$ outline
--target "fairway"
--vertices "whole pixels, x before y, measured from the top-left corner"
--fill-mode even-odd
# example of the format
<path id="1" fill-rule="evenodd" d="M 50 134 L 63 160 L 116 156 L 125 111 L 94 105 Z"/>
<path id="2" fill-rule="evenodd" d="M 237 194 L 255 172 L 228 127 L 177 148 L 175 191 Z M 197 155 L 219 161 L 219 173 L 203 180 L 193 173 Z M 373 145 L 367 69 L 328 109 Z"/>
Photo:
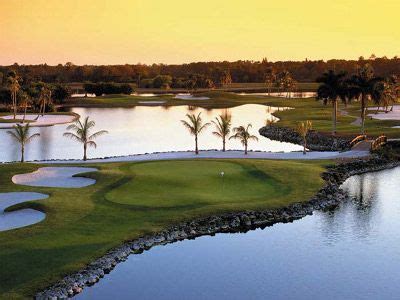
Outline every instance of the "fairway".
<path id="1" fill-rule="evenodd" d="M 13 184 L 10 179 L 13 175 L 31 172 L 43 166 L 31 164 L 9 164 L 0 166 L 0 192 L 28 191 L 45 193 L 51 195 L 48 199 L 20 204 L 16 207 L 29 207 L 43 211 L 47 215 L 44 221 L 29 227 L 8 231 L 0 232 L 0 260 L 2 264 L 0 271 L 0 298 L 22 298 L 31 296 L 39 290 L 60 279 L 64 275 L 78 270 L 110 249 L 119 245 L 125 241 L 134 239 L 149 233 L 156 232 L 181 221 L 227 212 L 284 207 L 291 203 L 308 200 L 323 184 L 320 174 L 324 169 L 326 162 L 316 161 L 226 160 L 188 160 L 136 163 L 94 164 L 99 171 L 85 175 L 97 180 L 95 185 L 77 189 L 59 188 L 27 187 Z M 220 175 L 223 170 L 224 178 Z"/>

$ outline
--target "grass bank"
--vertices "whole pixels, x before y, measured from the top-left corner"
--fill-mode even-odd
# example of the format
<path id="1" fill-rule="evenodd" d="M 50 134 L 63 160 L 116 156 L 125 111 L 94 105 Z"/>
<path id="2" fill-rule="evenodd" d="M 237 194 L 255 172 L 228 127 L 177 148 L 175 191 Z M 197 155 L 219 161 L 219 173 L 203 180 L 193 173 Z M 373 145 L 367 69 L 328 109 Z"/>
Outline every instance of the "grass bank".
<path id="1" fill-rule="evenodd" d="M 95 185 L 78 189 L 46 188 L 34 188 L 14 185 L 10 178 L 15 174 L 34 171 L 40 166 L 32 164 L 8 164 L 0 166 L 0 192 L 21 191 L 32 191 L 45 193 L 51 195 L 48 199 L 22 205 L 39 209 L 47 213 L 47 217 L 43 222 L 27 227 L 0 233 L 0 298 L 22 298 L 31 296 L 37 291 L 60 279 L 63 275 L 77 270 L 115 246 L 148 233 L 156 232 L 175 223 L 199 217 L 228 212 L 282 207 L 294 202 L 308 200 L 323 184 L 320 174 L 324 169 L 326 162 L 305 161 L 235 160 L 193 160 L 189 161 L 167 161 L 136 163 L 116 163 L 95 165 L 100 171 L 86 175 L 98 180 Z M 220 175 L 221 170 L 225 172 L 224 180 Z"/>

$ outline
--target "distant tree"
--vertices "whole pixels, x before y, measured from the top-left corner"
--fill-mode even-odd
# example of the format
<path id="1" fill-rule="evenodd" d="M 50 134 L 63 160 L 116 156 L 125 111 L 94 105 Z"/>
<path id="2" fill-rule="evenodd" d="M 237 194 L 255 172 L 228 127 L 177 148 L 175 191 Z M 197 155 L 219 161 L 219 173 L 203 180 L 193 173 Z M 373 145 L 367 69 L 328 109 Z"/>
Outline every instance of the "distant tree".
<path id="1" fill-rule="evenodd" d="M 76 124 L 72 124 L 67 127 L 67 131 L 74 131 L 72 132 L 66 132 L 62 135 L 83 144 L 83 151 L 84 149 L 83 160 L 86 161 L 87 159 L 87 147 L 92 147 L 96 148 L 97 146 L 94 140 L 100 136 L 108 133 L 108 131 L 104 130 L 99 131 L 94 133 L 91 133 L 92 128 L 95 126 L 95 122 L 90 120 L 87 116 L 82 123 L 79 119 L 74 123 Z"/>
<path id="2" fill-rule="evenodd" d="M 46 85 L 42 87 L 39 96 L 39 100 L 40 106 L 39 113 L 37 117 L 37 120 L 41 114 L 43 116 L 46 112 L 46 106 L 50 104 L 52 101 L 52 92 L 50 88 Z"/>
<path id="3" fill-rule="evenodd" d="M 224 71 L 220 79 L 220 81 L 221 87 L 225 87 L 230 85 L 232 83 L 232 79 L 231 75 L 229 71 Z"/>
<path id="4" fill-rule="evenodd" d="M 299 123 L 297 129 L 297 131 L 303 140 L 303 154 L 305 155 L 307 152 L 307 136 L 310 130 L 312 130 L 312 122 L 308 120 L 307 121 Z"/>
<path id="5" fill-rule="evenodd" d="M 252 126 L 253 125 L 249 124 L 245 127 L 246 126 L 241 126 L 233 128 L 233 130 L 234 134 L 228 139 L 237 139 L 241 142 L 245 149 L 245 155 L 247 155 L 248 151 L 248 144 L 250 140 L 253 140 L 258 141 L 258 140 L 257 136 L 251 134 L 249 130 Z"/>
<path id="6" fill-rule="evenodd" d="M 21 102 L 23 109 L 24 112 L 22 122 L 23 123 L 25 122 L 27 111 L 28 106 L 31 104 L 31 98 L 28 93 L 24 92 L 22 92 L 20 96 Z"/>
<path id="7" fill-rule="evenodd" d="M 172 77 L 168 75 L 157 75 L 153 80 L 153 86 L 154 88 L 158 88 L 169 89 L 172 83 Z"/>
<path id="8" fill-rule="evenodd" d="M 359 69 L 357 74 L 352 76 L 350 81 L 350 85 L 354 90 L 356 95 L 361 99 L 360 104 L 361 102 L 361 134 L 365 134 L 365 123 L 366 109 L 368 105 L 368 102 L 371 98 L 374 92 L 377 87 L 377 85 L 382 79 L 374 76 L 374 70 L 370 64 L 366 64 Z"/>
<path id="9" fill-rule="evenodd" d="M 216 130 L 212 132 L 214 135 L 222 139 L 223 146 L 221 151 L 225 152 L 226 139 L 229 135 L 231 130 L 231 115 L 228 113 L 224 113 L 215 118 L 215 119 L 216 120 L 211 122 L 215 125 Z"/>
<path id="10" fill-rule="evenodd" d="M 67 86 L 62 84 L 55 84 L 52 89 L 52 96 L 55 102 L 59 104 L 66 102 L 64 101 L 70 97 L 72 93 L 71 89 Z"/>
<path id="11" fill-rule="evenodd" d="M 120 86 L 120 90 L 121 94 L 125 94 L 128 95 L 132 94 L 133 90 L 134 91 L 131 85 L 129 84 L 121 84 Z"/>
<path id="12" fill-rule="evenodd" d="M 181 120 L 182 123 L 189 131 L 195 138 L 195 151 L 196 155 L 199 153 L 198 148 L 198 136 L 204 129 L 210 125 L 210 123 L 203 123 L 201 116 L 200 112 L 197 116 L 194 114 L 185 114 L 188 119 L 188 121 L 184 120 Z"/>
<path id="13" fill-rule="evenodd" d="M 8 134 L 16 141 L 20 144 L 21 148 L 21 162 L 25 162 L 24 161 L 25 146 L 34 139 L 40 136 L 40 134 L 36 133 L 32 135 L 30 135 L 30 126 L 28 122 L 25 126 L 20 126 L 22 125 L 18 124 L 14 127 L 12 131 L 7 131 Z"/>
<path id="14" fill-rule="evenodd" d="M 196 87 L 196 81 L 192 79 L 189 79 L 185 81 L 185 86 L 188 91 L 194 90 Z"/>
<path id="15" fill-rule="evenodd" d="M 265 83 L 267 87 L 267 90 L 269 96 L 274 85 L 276 81 L 277 76 L 275 70 L 272 68 L 268 70 L 265 76 Z"/>
<path id="16" fill-rule="evenodd" d="M 332 70 L 328 70 L 330 71 L 324 73 L 321 77 L 317 78 L 316 82 L 321 83 L 317 91 L 317 100 L 323 100 L 324 104 L 331 103 L 333 107 L 333 114 L 332 119 L 333 123 L 332 128 L 332 135 L 336 135 L 337 121 L 338 101 L 341 95 L 343 95 L 345 88 L 344 80 L 347 73 L 342 72 L 336 73 Z"/>
<path id="17" fill-rule="evenodd" d="M 391 106 L 391 110 L 393 110 L 393 105 L 397 100 L 399 96 L 399 87 L 396 76 L 392 76 L 382 81 L 376 83 L 372 93 L 371 97 L 373 101 L 377 106 L 377 113 L 381 105 L 383 109 L 384 109 L 386 113 L 389 112 L 389 107 Z"/>
<path id="18" fill-rule="evenodd" d="M 12 76 L 10 76 L 8 77 L 9 87 L 12 103 L 13 111 L 13 119 L 16 119 L 17 110 L 18 94 L 19 89 L 20 91 L 19 77 L 16 75 Z"/>

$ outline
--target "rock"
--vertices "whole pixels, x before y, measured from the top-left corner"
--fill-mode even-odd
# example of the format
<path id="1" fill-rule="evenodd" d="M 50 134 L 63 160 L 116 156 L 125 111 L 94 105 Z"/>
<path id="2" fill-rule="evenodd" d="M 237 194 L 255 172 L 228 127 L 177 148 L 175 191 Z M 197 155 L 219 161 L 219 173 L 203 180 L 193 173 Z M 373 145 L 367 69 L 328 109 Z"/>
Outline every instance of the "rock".
<path id="1" fill-rule="evenodd" d="M 314 131 L 310 131 L 306 137 L 307 141 L 307 146 L 310 150 L 317 151 L 338 151 L 349 150 L 351 147 L 350 143 L 352 139 L 346 138 L 333 136 L 329 135 L 325 135 Z M 271 125 L 263 127 L 259 130 L 260 135 L 264 136 L 270 139 L 279 141 L 292 143 L 302 145 L 303 143 L 302 137 L 293 129 L 284 127 L 280 127 L 275 125 Z"/>

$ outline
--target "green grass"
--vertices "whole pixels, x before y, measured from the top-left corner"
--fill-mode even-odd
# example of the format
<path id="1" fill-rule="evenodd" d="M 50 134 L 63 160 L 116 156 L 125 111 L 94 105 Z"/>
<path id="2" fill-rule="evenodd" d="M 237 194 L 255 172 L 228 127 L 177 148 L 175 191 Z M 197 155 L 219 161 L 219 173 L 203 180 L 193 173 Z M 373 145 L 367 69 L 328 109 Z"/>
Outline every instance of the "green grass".
<path id="1" fill-rule="evenodd" d="M 101 171 L 86 175 L 98 180 L 95 185 L 79 189 L 45 188 L 34 188 L 14 185 L 10 180 L 13 174 L 35 171 L 40 166 L 31 164 L 8 164 L 0 166 L 0 192 L 21 191 L 31 191 L 47 193 L 51 196 L 47 199 L 22 205 L 24 207 L 34 207 L 47 213 L 46 221 L 27 227 L 0 233 L 0 298 L 4 299 L 29 297 L 39 290 L 60 279 L 63 275 L 77 270 L 92 260 L 102 255 L 109 249 L 117 246 L 124 241 L 133 239 L 148 233 L 152 233 L 179 222 L 213 214 L 254 209 L 265 209 L 286 206 L 291 203 L 308 200 L 323 184 L 320 174 L 324 169 L 326 162 L 312 162 L 257 160 L 190 160 L 137 163 L 117 163 L 96 165 Z M 224 184 L 220 175 L 221 170 L 225 172 Z"/>

